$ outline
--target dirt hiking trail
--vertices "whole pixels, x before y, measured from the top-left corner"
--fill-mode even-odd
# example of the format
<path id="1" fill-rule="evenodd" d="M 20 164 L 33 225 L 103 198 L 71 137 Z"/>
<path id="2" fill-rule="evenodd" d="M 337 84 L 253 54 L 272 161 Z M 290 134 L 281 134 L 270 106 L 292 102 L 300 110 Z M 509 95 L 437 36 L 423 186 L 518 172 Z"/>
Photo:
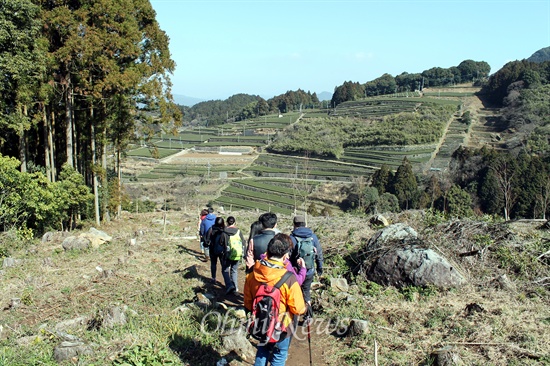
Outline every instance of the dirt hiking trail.
<path id="1" fill-rule="evenodd" d="M 211 276 L 210 261 L 205 261 L 204 257 L 200 250 L 198 239 L 186 239 L 181 241 L 181 250 L 196 257 L 196 263 L 197 275 L 204 279 L 204 286 L 203 291 L 214 296 L 213 303 L 218 302 L 223 303 L 229 307 L 243 308 L 243 295 L 242 291 L 244 287 L 245 277 L 244 264 L 239 268 L 238 279 L 238 292 L 228 295 L 225 294 L 225 288 L 219 262 L 217 266 L 216 284 L 212 284 L 210 280 Z M 298 326 L 296 335 L 291 341 L 288 358 L 286 364 L 288 366 L 293 366 L 310 365 L 308 338 L 306 326 Z M 319 366 L 329 365 L 324 359 L 325 347 L 331 336 L 323 333 L 314 331 L 316 327 L 312 324 L 310 331 L 312 365 Z M 253 365 L 253 359 L 251 363 L 245 362 L 240 363 L 243 365 Z"/>

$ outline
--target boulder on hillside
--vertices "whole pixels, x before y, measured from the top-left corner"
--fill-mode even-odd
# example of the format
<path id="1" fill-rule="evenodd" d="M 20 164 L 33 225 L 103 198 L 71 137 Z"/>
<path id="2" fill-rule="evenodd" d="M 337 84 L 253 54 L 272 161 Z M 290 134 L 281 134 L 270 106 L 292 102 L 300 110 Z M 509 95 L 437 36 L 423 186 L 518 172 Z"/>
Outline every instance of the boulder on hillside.
<path id="1" fill-rule="evenodd" d="M 54 357 L 57 362 L 61 362 L 69 359 L 78 358 L 78 356 L 88 355 L 92 355 L 93 351 L 91 347 L 83 342 L 79 341 L 70 342 L 64 341 L 55 347 L 54 352 Z"/>
<path id="2" fill-rule="evenodd" d="M 101 230 L 99 230 L 93 227 L 92 226 L 89 230 L 88 234 L 89 234 L 99 239 L 102 243 L 109 242 L 112 240 L 112 236 L 109 235 L 105 232 Z"/>
<path id="3" fill-rule="evenodd" d="M 246 337 L 246 330 L 238 328 L 229 334 L 222 336 L 222 347 L 228 352 L 235 352 L 241 360 L 251 361 L 255 358 L 256 350 L 252 345 Z"/>
<path id="4" fill-rule="evenodd" d="M 42 243 L 47 243 L 51 242 L 56 243 L 61 243 L 66 237 L 70 236 L 69 232 L 62 231 L 58 231 L 54 232 L 50 231 L 44 234 L 41 240 Z"/>
<path id="5" fill-rule="evenodd" d="M 69 236 L 63 240 L 62 245 L 63 249 L 67 251 L 68 250 L 84 250 L 90 247 L 91 243 L 91 241 L 87 238 L 83 237 Z"/>
<path id="6" fill-rule="evenodd" d="M 379 230 L 367 243 L 363 251 L 364 261 L 362 265 L 363 271 L 368 279 L 382 285 L 391 285 L 396 287 L 433 285 L 441 288 L 458 287 L 465 283 L 464 277 L 442 256 L 427 248 L 414 229 L 404 223 L 397 223 Z"/>
<path id="7" fill-rule="evenodd" d="M 383 228 L 377 232 L 374 236 L 370 238 L 365 247 L 364 251 L 367 257 L 375 255 L 385 248 L 393 246 L 397 243 L 400 244 L 417 242 L 418 238 L 418 235 L 416 231 L 408 225 L 401 223 L 396 223 Z"/>
<path id="8" fill-rule="evenodd" d="M 112 239 L 113 238 L 103 231 L 96 229 L 92 227 L 87 233 L 82 233 L 78 236 L 80 237 L 88 239 L 90 241 L 92 248 L 97 248 L 101 245 L 112 240 Z"/>
<path id="9" fill-rule="evenodd" d="M 399 288 L 409 286 L 423 286 L 432 285 L 441 288 L 459 287 L 466 282 L 464 277 L 444 258 L 430 249 L 421 248 L 414 246 L 408 246 L 389 250 L 378 258 L 371 266 L 367 274 L 368 279 L 382 285 L 391 285 Z"/>

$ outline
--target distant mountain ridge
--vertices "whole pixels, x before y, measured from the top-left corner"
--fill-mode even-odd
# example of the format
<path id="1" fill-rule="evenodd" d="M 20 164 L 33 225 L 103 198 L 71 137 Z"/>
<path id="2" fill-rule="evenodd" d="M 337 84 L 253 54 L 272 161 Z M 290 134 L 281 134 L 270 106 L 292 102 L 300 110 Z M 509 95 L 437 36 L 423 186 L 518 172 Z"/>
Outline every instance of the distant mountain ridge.
<path id="1" fill-rule="evenodd" d="M 183 95 L 179 94 L 173 94 L 174 101 L 176 104 L 191 107 L 196 104 L 205 101 L 204 99 L 196 98 Z"/>
<path id="2" fill-rule="evenodd" d="M 324 91 L 320 93 L 317 96 L 320 102 L 321 101 L 330 101 L 332 98 L 333 94 L 330 92 Z"/>
<path id="3" fill-rule="evenodd" d="M 207 101 L 207 100 L 199 98 L 192 97 L 180 94 L 173 94 L 174 102 L 179 105 L 190 107 L 201 102 Z M 332 98 L 332 92 L 323 91 L 317 95 L 320 102 L 321 101 L 330 101 Z M 267 100 L 273 97 L 261 96 Z"/>
<path id="4" fill-rule="evenodd" d="M 550 47 L 546 47 L 537 51 L 527 59 L 527 61 L 541 63 L 541 62 L 550 61 Z"/>

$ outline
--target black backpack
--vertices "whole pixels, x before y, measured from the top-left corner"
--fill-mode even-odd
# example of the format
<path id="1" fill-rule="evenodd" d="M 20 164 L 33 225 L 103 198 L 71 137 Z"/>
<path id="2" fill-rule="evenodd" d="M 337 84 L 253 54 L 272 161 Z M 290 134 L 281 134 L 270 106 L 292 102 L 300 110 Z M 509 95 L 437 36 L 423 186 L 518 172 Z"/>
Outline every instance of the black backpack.
<path id="1" fill-rule="evenodd" d="M 226 252 L 227 245 L 228 239 L 227 240 L 228 235 L 222 230 L 218 230 L 214 232 L 213 231 L 210 243 L 210 251 L 214 254 L 219 255 Z"/>

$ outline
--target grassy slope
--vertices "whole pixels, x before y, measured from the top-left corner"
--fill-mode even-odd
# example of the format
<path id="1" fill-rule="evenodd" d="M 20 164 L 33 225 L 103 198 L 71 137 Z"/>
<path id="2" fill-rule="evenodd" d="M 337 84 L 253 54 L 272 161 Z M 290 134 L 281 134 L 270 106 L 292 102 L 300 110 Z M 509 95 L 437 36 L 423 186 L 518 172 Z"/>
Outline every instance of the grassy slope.
<path id="1" fill-rule="evenodd" d="M 309 219 L 322 241 L 326 256 L 325 275 L 314 294 L 317 322 L 313 329 L 313 351 L 317 364 L 374 364 L 374 340 L 379 345 L 378 358 L 381 365 L 408 365 L 424 363 L 431 351 L 445 345 L 452 345 L 466 365 L 537 365 L 549 362 L 550 332 L 549 294 L 547 287 L 533 283 L 537 278 L 549 276 L 548 263 L 535 258 L 549 249 L 540 238 L 549 234 L 527 226 L 522 228 L 472 222 L 443 222 L 436 227 L 426 228 L 419 213 L 408 212 L 390 217 L 391 222 L 406 222 L 419 232 L 429 246 L 446 255 L 469 278 L 469 284 L 460 290 L 406 289 L 384 288 L 351 274 L 350 268 L 357 267 L 362 246 L 377 230 L 367 225 L 356 225 L 359 219 L 349 216 Z M 84 252 L 64 252 L 59 244 L 33 242 L 26 244 L 4 237 L 2 244 L 20 264 L 3 270 L 0 296 L 3 308 L 8 308 L 10 298 L 22 298 L 23 305 L 18 309 L 4 310 L 0 324 L 3 328 L 0 344 L 0 364 L 11 365 L 40 364 L 56 365 L 52 358 L 53 347 L 61 341 L 52 331 L 59 322 L 81 316 L 93 321 L 105 309 L 114 305 L 127 307 L 128 324 L 89 331 L 85 325 L 62 330 L 93 344 L 94 356 L 80 356 L 79 365 L 108 364 L 115 360 L 129 360 L 147 356 L 167 364 L 212 365 L 227 353 L 221 349 L 219 333 L 199 331 L 204 312 L 189 306 L 185 313 L 175 310 L 194 301 L 197 292 L 211 293 L 223 301 L 223 290 L 208 284 L 209 273 L 208 264 L 197 260 L 197 241 L 186 238 L 196 234 L 196 210 L 191 212 L 169 212 L 167 229 L 151 221 L 162 217 L 161 213 L 126 216 L 123 220 L 105 225 L 102 229 L 113 236 L 112 242 Z M 339 337 L 323 333 L 330 319 L 345 323 L 346 318 L 368 319 L 370 327 L 367 335 L 355 338 Z M 346 276 L 351 285 L 348 296 L 330 289 L 330 277 Z M 258 214 L 253 212 L 233 212 L 244 233 Z M 297 342 L 292 349 L 289 362 L 307 354 L 307 343 Z M 504 273 L 511 281 L 510 289 L 500 289 L 493 280 Z M 460 259 L 457 254 L 473 248 L 483 248 L 483 255 Z M 289 232 L 291 216 L 282 215 L 279 227 L 283 232 Z M 471 303 L 479 304 L 485 311 L 468 315 L 464 308 Z M 128 240 L 141 230 L 136 246 L 128 246 Z M 114 276 L 105 278 L 97 268 L 114 271 Z M 22 338 L 32 336 L 29 346 L 20 345 Z"/>

